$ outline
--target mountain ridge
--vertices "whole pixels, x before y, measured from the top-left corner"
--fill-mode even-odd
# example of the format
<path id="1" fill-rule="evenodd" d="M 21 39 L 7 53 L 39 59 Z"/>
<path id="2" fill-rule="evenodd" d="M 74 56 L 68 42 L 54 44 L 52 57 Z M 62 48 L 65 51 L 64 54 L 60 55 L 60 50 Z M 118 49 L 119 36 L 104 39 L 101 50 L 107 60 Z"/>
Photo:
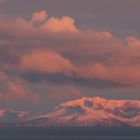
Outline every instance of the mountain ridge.
<path id="1" fill-rule="evenodd" d="M 135 127 L 139 127 L 140 125 L 140 100 L 108 100 L 104 98 L 98 97 L 89 98 L 87 97 L 83 97 L 83 98 L 62 103 L 51 112 L 42 114 L 43 115 L 38 115 L 34 117 L 29 118 L 28 120 L 18 125 L 21 126 L 30 126 L 45 127 L 49 127 L 53 126 L 56 127 L 65 126 L 72 127 L 70 126 L 79 127 L 115 127 L 122 126 Z"/>
<path id="2" fill-rule="evenodd" d="M 98 97 L 88 98 L 90 97 L 82 97 L 82 98 L 62 103 L 58 106 L 54 108 L 51 112 L 38 114 L 31 115 L 29 112 L 23 111 L 17 111 L 8 109 L 4 109 L 0 108 L 0 126 L 4 126 L 25 127 L 140 127 L 140 100 L 109 100 L 104 98 Z"/>

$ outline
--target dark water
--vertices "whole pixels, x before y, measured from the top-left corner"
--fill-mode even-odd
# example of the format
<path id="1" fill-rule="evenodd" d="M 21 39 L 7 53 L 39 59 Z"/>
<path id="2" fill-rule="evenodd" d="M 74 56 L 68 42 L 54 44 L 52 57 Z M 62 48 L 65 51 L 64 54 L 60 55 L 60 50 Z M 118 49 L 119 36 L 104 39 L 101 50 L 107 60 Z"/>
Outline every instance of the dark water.
<path id="1" fill-rule="evenodd" d="M 106 129 L 96 128 L 0 128 L 0 140 L 140 140 L 140 128 L 134 128 L 136 129 L 128 128 L 112 128 Z"/>

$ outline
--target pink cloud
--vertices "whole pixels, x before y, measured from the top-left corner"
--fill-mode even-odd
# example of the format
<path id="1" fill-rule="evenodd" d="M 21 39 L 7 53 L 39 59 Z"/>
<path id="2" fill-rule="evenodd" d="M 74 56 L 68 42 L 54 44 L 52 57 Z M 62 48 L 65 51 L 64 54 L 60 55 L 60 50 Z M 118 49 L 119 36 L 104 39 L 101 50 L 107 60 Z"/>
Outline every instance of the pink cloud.
<path id="1" fill-rule="evenodd" d="M 21 69 L 24 71 L 37 71 L 49 73 L 63 73 L 67 74 L 71 73 L 71 72 L 73 68 L 73 67 L 70 61 L 69 60 L 64 58 L 59 54 L 53 52 L 45 51 L 47 50 L 43 50 L 41 51 L 37 50 L 30 53 L 31 54 L 24 55 L 21 61 Z"/>
<path id="2" fill-rule="evenodd" d="M 0 71 L 0 79 L 1 81 L 6 79 L 7 76 L 3 73 L 5 72 Z"/>
<path id="3" fill-rule="evenodd" d="M 15 18 L 11 18 L 2 16 L 0 16 L 0 32 L 4 34 L 5 34 L 18 38 L 25 38 L 29 39 L 36 38 L 36 39 L 41 38 L 46 38 L 43 36 L 49 36 L 48 33 L 50 34 L 51 32 L 54 33 L 77 33 L 78 31 L 78 30 L 75 24 L 75 20 L 72 18 L 67 16 L 61 17 L 63 18 L 52 17 L 48 18 L 48 16 L 47 12 L 43 10 L 44 11 L 41 11 L 34 13 L 32 17 L 29 21 L 23 18 L 19 17 Z M 2 42 L 3 44 L 3 41 Z"/>
<path id="4" fill-rule="evenodd" d="M 54 32 L 72 32 L 74 33 L 78 31 L 78 30 L 74 24 L 75 20 L 73 18 L 66 16 L 64 17 L 62 17 L 62 19 L 57 18 L 53 17 L 47 20 L 41 27 L 41 29 L 46 30 L 48 30 Z"/>
<path id="5" fill-rule="evenodd" d="M 43 50 L 38 51 L 36 50 L 31 53 L 24 56 L 23 57 L 21 61 L 20 67 L 24 72 L 33 71 L 39 72 L 41 73 L 56 74 L 60 73 L 74 78 L 82 78 L 90 80 L 96 79 L 103 80 L 108 80 L 113 81 L 120 84 L 125 85 L 139 85 L 140 83 L 140 75 L 139 70 L 140 72 L 140 66 L 138 65 L 134 65 L 134 66 L 128 63 L 126 63 L 130 58 L 123 60 L 119 63 L 115 64 L 106 65 L 101 63 L 90 64 L 84 65 L 80 65 L 78 66 L 73 64 L 70 60 L 63 57 L 60 54 Z"/>
<path id="6" fill-rule="evenodd" d="M 120 84 L 125 85 L 134 86 L 134 85 L 138 86 L 140 83 L 140 75 L 139 70 L 140 72 L 140 66 L 118 66 L 120 65 L 114 66 L 107 66 L 100 64 L 97 64 L 93 65 L 89 65 L 86 67 L 81 68 L 81 67 L 75 72 L 77 73 L 76 76 L 78 77 L 82 77 L 86 79 L 93 80 L 91 79 L 108 80 L 113 81 Z"/>
<path id="7" fill-rule="evenodd" d="M 3 86 L 0 91 L 0 101 L 3 102 L 13 102 L 17 100 L 19 101 L 30 102 L 35 103 L 39 103 L 41 98 L 38 94 L 34 93 L 31 92 L 27 87 L 27 83 L 24 81 L 16 77 L 11 77 L 11 78 L 2 72 L 0 74 L 0 79 Z"/>
<path id="8" fill-rule="evenodd" d="M 5 18 L 0 18 L 0 31 L 5 34 L 10 35 L 17 44 L 18 51 L 20 51 L 20 58 L 19 62 L 15 67 L 14 63 L 6 65 L 8 69 L 17 69 L 21 72 L 36 71 L 36 72 L 51 73 L 55 74 L 60 73 L 69 76 L 73 78 L 84 78 L 90 80 L 96 79 L 105 80 L 109 80 L 123 84 L 135 85 L 140 84 L 140 76 L 139 72 L 140 68 L 140 40 L 133 36 L 123 38 L 114 36 L 113 34 L 107 31 L 99 31 L 88 29 L 89 30 L 78 29 L 75 24 L 75 20 L 71 17 L 65 16 L 61 18 L 52 17 L 48 18 L 47 12 L 41 11 L 33 14 L 31 21 L 28 21 L 22 18 L 11 19 Z M 37 22 L 41 22 L 40 26 L 34 26 L 32 22 Z M 12 47 L 16 45 L 11 43 Z"/>
<path id="9" fill-rule="evenodd" d="M 35 31 L 35 27 L 29 22 L 22 18 L 18 18 L 20 17 L 13 19 L 5 17 L 0 17 L 0 29 L 1 33 L 6 34 L 10 36 L 17 37 L 21 37 L 25 36 L 28 37 L 32 35 L 33 35 L 33 34 Z"/>
<path id="10" fill-rule="evenodd" d="M 43 22 L 45 22 L 48 17 L 48 15 L 46 11 L 44 10 L 37 12 L 33 14 L 31 21 L 32 24 L 39 25 L 43 24 Z"/>

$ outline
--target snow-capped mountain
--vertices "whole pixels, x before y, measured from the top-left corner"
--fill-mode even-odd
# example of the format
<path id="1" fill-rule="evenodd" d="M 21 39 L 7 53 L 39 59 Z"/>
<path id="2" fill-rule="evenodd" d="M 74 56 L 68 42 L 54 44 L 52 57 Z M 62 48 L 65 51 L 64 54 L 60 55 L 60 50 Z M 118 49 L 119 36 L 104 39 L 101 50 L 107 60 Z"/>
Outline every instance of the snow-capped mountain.
<path id="1" fill-rule="evenodd" d="M 52 112 L 40 115 L 38 115 L 27 120 L 17 124 L 17 126 L 35 126 L 40 127 L 59 126 L 80 127 L 90 126 L 93 127 L 120 127 L 118 126 L 139 127 L 140 125 L 140 100 L 109 100 L 98 97 L 90 98 L 84 97 L 82 98 L 77 100 L 71 101 L 64 103 L 61 104 L 57 107 Z"/>
<path id="2" fill-rule="evenodd" d="M 28 112 L 24 111 L 17 111 L 9 109 L 6 109 L 0 108 L 0 124 L 1 124 L 5 125 L 3 124 L 14 123 L 20 121 L 21 121 L 28 116 L 29 116 Z"/>

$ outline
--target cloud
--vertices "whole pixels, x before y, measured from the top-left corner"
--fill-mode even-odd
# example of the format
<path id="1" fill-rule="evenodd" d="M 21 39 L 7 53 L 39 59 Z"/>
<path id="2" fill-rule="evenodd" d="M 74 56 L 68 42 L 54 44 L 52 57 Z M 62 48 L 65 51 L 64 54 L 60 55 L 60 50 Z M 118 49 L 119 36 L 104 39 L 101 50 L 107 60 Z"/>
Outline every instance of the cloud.
<path id="1" fill-rule="evenodd" d="M 34 33 L 35 29 L 33 25 L 28 21 L 25 20 L 25 19 L 18 17 L 14 19 L 9 18 L 1 16 L 0 17 L 0 30 L 1 32 L 0 39 L 7 39 L 7 41 L 9 40 L 13 43 L 16 43 L 14 42 L 13 42 L 12 38 L 14 37 L 15 38 L 21 37 L 22 38 L 24 36 L 28 37 L 32 35 Z"/>
<path id="2" fill-rule="evenodd" d="M 9 41 L 2 39 L 0 39 L 0 45 L 10 44 L 9 43 Z"/>
<path id="3" fill-rule="evenodd" d="M 60 102 L 85 96 L 101 95 L 111 97 L 125 97 L 121 94 L 127 92 L 127 96 L 134 88 L 137 94 L 140 87 L 140 39 L 132 35 L 123 37 L 115 36 L 111 32 L 103 30 L 88 29 L 83 29 L 76 26 L 75 19 L 69 16 L 55 17 L 49 17 L 46 11 L 40 11 L 34 13 L 32 17 L 28 20 L 21 17 L 12 18 L 8 17 L 0 16 L 0 94 L 0 100 L 1 104 L 10 104 L 14 106 L 18 105 L 21 106 L 30 106 L 32 103 L 31 109 L 36 108 L 34 109 L 40 108 L 46 110 L 50 109 L 53 106 Z"/>
<path id="4" fill-rule="evenodd" d="M 35 72 L 26 72 L 21 75 L 21 76 L 28 81 L 35 84 L 38 83 L 46 83 L 46 84 L 50 83 L 56 86 L 59 85 L 59 86 L 64 85 L 66 84 L 80 87 L 98 89 L 103 89 L 107 88 L 106 89 L 122 87 L 127 87 L 123 84 L 121 84 L 117 82 L 110 80 L 103 80 L 99 78 L 97 79 L 93 78 L 93 77 L 89 79 L 84 77 L 85 76 L 70 76 L 62 74 L 51 74 Z"/>
<path id="5" fill-rule="evenodd" d="M 116 86 L 140 86 L 140 76 L 139 72 L 140 68 L 140 40 L 134 36 L 118 37 L 107 31 L 99 31 L 92 29 L 80 29 L 76 27 L 74 19 L 70 17 L 66 16 L 62 16 L 62 18 L 52 17 L 48 17 L 47 12 L 41 11 L 33 14 L 32 20 L 28 20 L 21 18 L 10 19 L 5 17 L 0 17 L 0 40 L 2 40 L 0 44 L 0 50 L 1 55 L 0 64 L 2 68 L 6 71 L 14 71 L 19 77 L 24 74 L 30 76 L 28 73 L 32 73 L 38 77 L 38 82 L 44 81 L 44 75 L 47 75 L 47 78 L 51 81 L 56 76 L 61 75 L 63 80 L 59 77 L 57 83 L 64 81 L 73 84 L 85 86 L 98 87 L 102 86 L 107 88 Z M 39 26 L 35 26 L 36 22 L 39 23 Z M 8 41 L 10 43 L 5 43 Z M 51 78 L 48 78 L 50 76 L 51 74 Z M 25 79 L 30 79 L 26 77 Z M 97 82 L 99 84 L 94 84 Z M 32 80 L 29 81 L 33 82 Z"/>
<path id="6" fill-rule="evenodd" d="M 139 75 L 140 66 L 120 66 L 122 65 L 114 66 L 107 66 L 99 64 L 94 64 L 96 65 L 89 65 L 88 67 L 84 68 L 80 68 L 80 70 L 78 70 L 77 75 L 78 77 L 82 77 L 86 79 L 93 80 L 91 79 L 96 79 L 104 81 L 105 80 L 111 81 L 117 83 L 118 83 L 118 87 L 120 83 L 120 85 L 129 86 L 139 85 L 140 83 L 140 73 Z"/>
<path id="7" fill-rule="evenodd" d="M 0 72 L 0 79 L 1 81 L 5 79 L 6 79 L 6 75 L 1 71 Z"/>
<path id="8" fill-rule="evenodd" d="M 73 67 L 70 61 L 64 58 L 59 54 L 53 52 L 45 51 L 47 50 L 43 50 L 41 51 L 38 50 L 34 51 L 29 54 L 24 55 L 21 60 L 21 70 L 26 71 L 35 71 L 39 72 L 54 73 L 61 73 L 70 74 L 72 71 Z"/>
<path id="9" fill-rule="evenodd" d="M 44 23 L 42 22 L 45 22 L 48 17 L 48 15 L 46 11 L 44 10 L 37 12 L 33 14 L 31 21 L 31 23 L 35 25 L 40 25 Z"/>
<path id="10" fill-rule="evenodd" d="M 82 85 L 87 85 L 88 84 L 91 86 L 104 87 L 108 87 L 110 84 L 110 87 L 114 87 L 116 84 L 116 87 L 121 86 L 132 86 L 136 85 L 136 86 L 140 84 L 140 75 L 139 73 L 140 67 L 138 64 L 132 66 L 128 61 L 130 60 L 120 60 L 121 62 L 117 64 L 110 64 L 106 65 L 102 63 L 89 64 L 83 65 L 75 65 L 69 60 L 56 53 L 47 51 L 45 50 L 41 50 L 43 51 L 34 51 L 31 53 L 22 57 L 20 69 L 22 69 L 22 72 L 25 73 L 32 72 L 37 74 L 38 73 L 43 74 L 41 77 L 41 74 L 38 78 L 38 81 L 43 81 L 48 79 L 50 80 L 52 79 L 58 83 L 58 84 L 63 82 L 62 81 L 61 77 L 63 77 L 63 75 L 67 77 L 68 78 L 63 81 L 77 84 L 78 83 Z M 54 77 L 49 77 L 50 74 L 54 74 Z M 60 73 L 60 77 L 58 79 L 57 77 Z M 99 84 L 95 84 L 96 81 Z M 46 74 L 47 75 L 49 76 L 47 76 L 43 75 Z M 84 84 L 83 83 L 82 81 L 84 81 Z M 112 85 L 111 83 L 112 80 Z"/>
<path id="11" fill-rule="evenodd" d="M 9 76 L 2 72 L 0 72 L 0 79 L 1 81 L 0 86 L 1 84 L 0 89 L 0 101 L 3 102 L 9 102 L 7 103 L 11 102 L 11 103 L 16 101 L 27 102 L 38 103 L 40 100 L 40 96 L 37 94 L 36 93 L 32 93 L 29 89 L 28 87 L 27 89 L 27 83 L 24 81 L 16 77 L 12 77 L 10 78 Z"/>
<path id="12" fill-rule="evenodd" d="M 79 30 L 75 27 L 74 22 L 76 21 L 72 18 L 67 16 L 63 17 L 62 18 L 62 19 L 57 18 L 53 17 L 47 20 L 41 27 L 41 29 L 46 30 L 48 30 L 54 32 L 72 32 L 74 33 L 78 31 Z"/>
<path id="13" fill-rule="evenodd" d="M 66 16 L 59 18 L 53 17 L 47 18 L 47 12 L 43 11 L 41 11 L 33 14 L 33 17 L 29 21 L 23 18 L 19 17 L 12 18 L 1 16 L 0 17 L 0 33 L 1 31 L 0 38 L 0 43 L 1 45 L 5 44 L 9 45 L 10 44 L 14 44 L 15 47 L 17 44 L 17 39 L 21 41 L 25 40 L 29 42 L 35 42 L 31 39 L 36 39 L 36 41 L 39 41 L 46 38 L 46 37 L 51 39 L 54 36 L 56 36 L 56 33 L 69 34 L 77 33 L 78 31 L 78 30 L 74 22 L 74 19 L 70 17 Z M 26 42 L 22 42 L 23 45 Z M 59 36 L 58 34 L 57 36 Z"/>

